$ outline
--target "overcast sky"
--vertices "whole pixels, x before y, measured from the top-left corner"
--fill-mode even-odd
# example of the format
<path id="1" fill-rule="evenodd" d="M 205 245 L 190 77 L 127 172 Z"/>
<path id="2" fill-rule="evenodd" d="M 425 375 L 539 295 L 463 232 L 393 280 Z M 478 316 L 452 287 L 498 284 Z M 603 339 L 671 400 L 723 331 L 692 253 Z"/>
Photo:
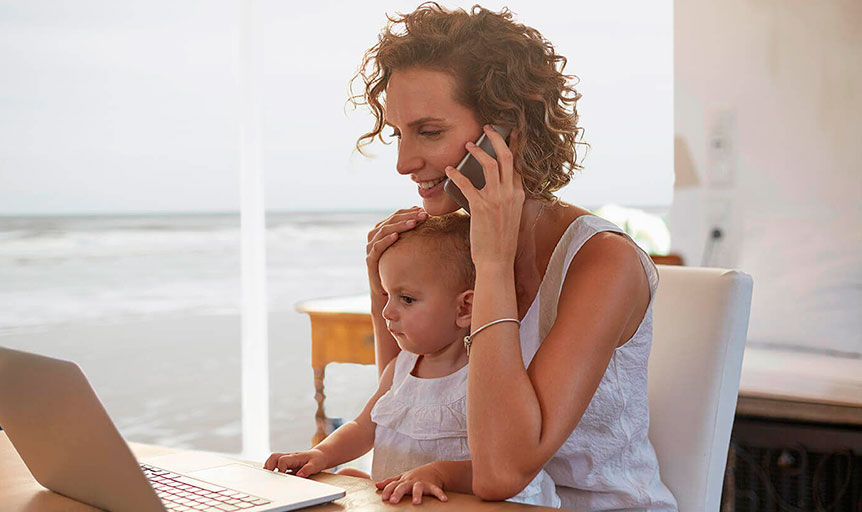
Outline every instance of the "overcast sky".
<path id="1" fill-rule="evenodd" d="M 238 206 L 239 105 L 237 40 L 239 4 L 235 1 L 152 0 L 147 2 L 6 0 L 0 8 L 0 215 L 236 210 Z M 371 150 L 379 156 L 369 160 L 351 151 L 356 137 L 369 128 L 370 115 L 345 108 L 347 85 L 367 47 L 373 44 L 388 12 L 413 10 L 418 2 L 372 0 L 360 2 L 259 2 L 260 92 L 262 142 L 267 208 L 280 210 L 391 209 L 417 204 L 419 199 L 409 179 L 395 174 L 393 148 L 377 145 Z M 590 149 L 583 174 L 560 195 L 565 199 L 588 207 L 609 203 L 649 206 L 669 205 L 672 195 L 672 1 L 521 1 L 485 3 L 490 9 L 508 5 L 522 22 L 537 28 L 570 60 L 566 71 L 581 77 L 579 110 Z"/>

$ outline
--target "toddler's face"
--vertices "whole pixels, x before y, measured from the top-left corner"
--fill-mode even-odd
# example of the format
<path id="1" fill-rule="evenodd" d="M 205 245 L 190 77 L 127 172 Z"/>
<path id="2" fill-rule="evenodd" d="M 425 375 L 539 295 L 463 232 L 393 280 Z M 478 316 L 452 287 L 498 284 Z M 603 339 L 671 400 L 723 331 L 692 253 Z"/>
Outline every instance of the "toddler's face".
<path id="1" fill-rule="evenodd" d="M 458 289 L 452 276 L 442 274 L 445 270 L 445 265 L 438 261 L 438 256 L 424 249 L 422 240 L 409 240 L 407 244 L 400 242 L 388 249 L 379 259 L 379 268 L 382 285 L 389 298 L 383 310 L 383 316 L 387 323 L 387 327 L 402 349 L 413 353 L 426 355 L 433 354 L 444 349 L 467 334 L 470 319 L 459 321 L 460 298 L 465 290 Z"/>

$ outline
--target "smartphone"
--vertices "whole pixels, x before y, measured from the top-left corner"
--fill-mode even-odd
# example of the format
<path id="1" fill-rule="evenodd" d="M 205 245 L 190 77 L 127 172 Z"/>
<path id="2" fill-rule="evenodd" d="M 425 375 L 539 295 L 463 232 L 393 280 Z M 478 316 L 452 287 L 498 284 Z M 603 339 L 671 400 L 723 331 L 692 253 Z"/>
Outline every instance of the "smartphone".
<path id="1" fill-rule="evenodd" d="M 484 171 L 478 160 L 468 151 L 466 155 L 456 167 L 459 171 L 469 179 L 475 188 L 482 189 L 485 185 Z M 455 200 L 465 211 L 470 212 L 469 205 L 467 200 L 459 188 L 448 178 L 444 184 L 444 190 L 452 196 Z M 483 130 L 482 136 L 474 143 L 493 158 L 496 158 L 496 153 L 489 138 Z M 495 125 L 491 126 L 508 142 L 508 136 L 511 129 Z"/>

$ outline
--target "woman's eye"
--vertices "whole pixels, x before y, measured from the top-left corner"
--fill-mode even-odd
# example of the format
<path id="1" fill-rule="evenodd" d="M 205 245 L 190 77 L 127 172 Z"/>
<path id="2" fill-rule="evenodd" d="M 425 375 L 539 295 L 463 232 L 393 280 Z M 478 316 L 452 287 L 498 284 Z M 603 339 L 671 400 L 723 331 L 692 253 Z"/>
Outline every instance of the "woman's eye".
<path id="1" fill-rule="evenodd" d="M 436 136 L 441 134 L 443 130 L 437 130 L 435 131 L 419 131 L 420 135 L 427 136 Z"/>
<path id="2" fill-rule="evenodd" d="M 414 298 L 407 296 L 402 296 L 402 300 L 407 304 L 412 304 L 415 300 Z"/>

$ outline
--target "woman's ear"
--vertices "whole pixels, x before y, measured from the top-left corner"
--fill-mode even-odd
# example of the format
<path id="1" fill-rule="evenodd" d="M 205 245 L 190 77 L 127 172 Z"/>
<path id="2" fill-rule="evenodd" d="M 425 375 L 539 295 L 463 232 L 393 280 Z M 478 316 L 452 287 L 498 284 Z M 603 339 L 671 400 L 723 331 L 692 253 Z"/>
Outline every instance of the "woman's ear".
<path id="1" fill-rule="evenodd" d="M 469 328 L 471 324 L 472 310 L 472 303 L 474 295 L 474 290 L 466 290 L 459 295 L 457 299 L 457 306 L 458 310 L 456 320 L 456 326 L 463 328 Z"/>

